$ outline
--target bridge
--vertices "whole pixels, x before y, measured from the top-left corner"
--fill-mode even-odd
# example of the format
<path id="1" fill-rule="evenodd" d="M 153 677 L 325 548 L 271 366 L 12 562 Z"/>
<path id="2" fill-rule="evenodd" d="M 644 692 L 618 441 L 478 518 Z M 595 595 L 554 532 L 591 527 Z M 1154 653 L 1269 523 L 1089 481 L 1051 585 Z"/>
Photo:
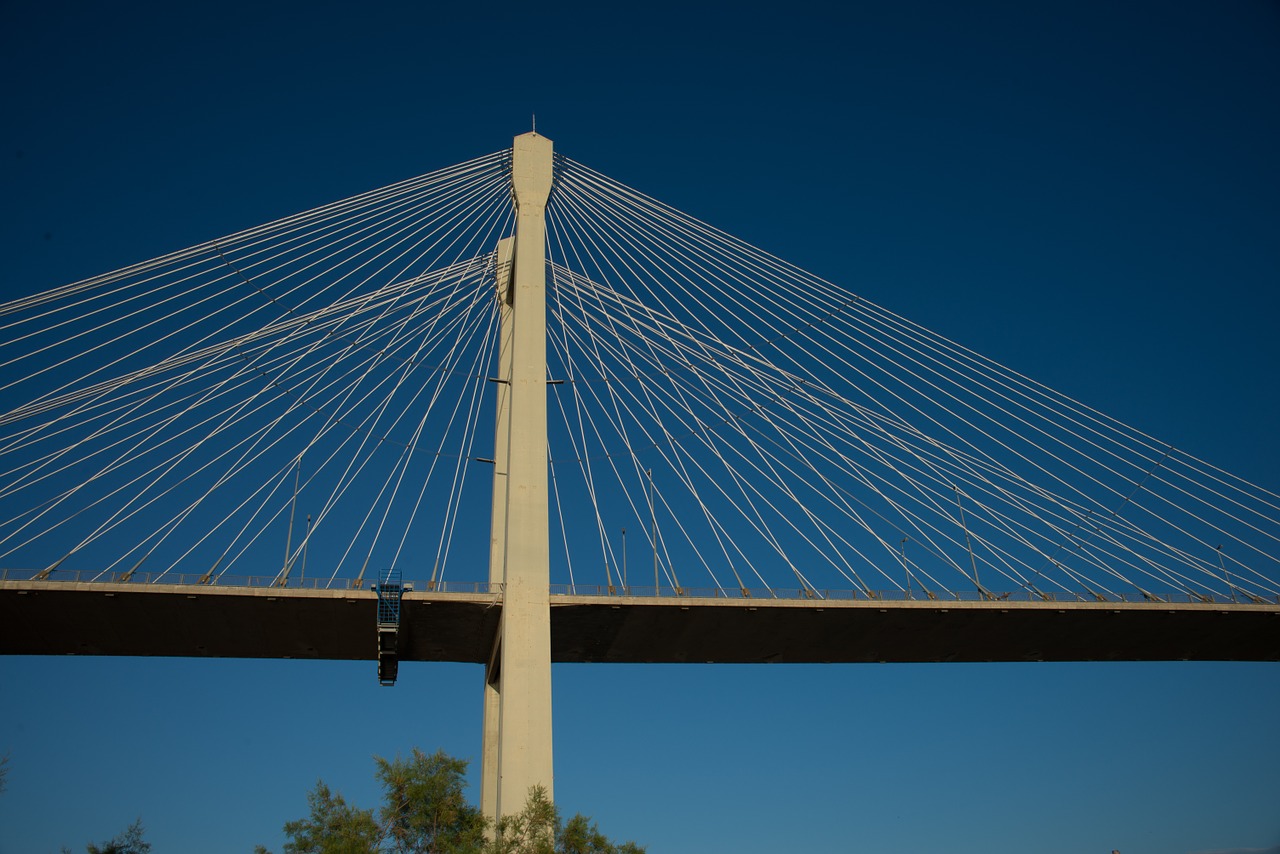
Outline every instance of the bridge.
<path id="1" fill-rule="evenodd" d="M 550 588 L 550 650 L 553 663 L 789 663 L 1188 660 L 1280 660 L 1280 610 L 1269 604 L 1177 600 L 1099 601 L 1079 596 L 984 598 L 958 595 L 912 600 L 885 591 L 866 598 L 851 591 L 758 590 L 730 598 L 717 590 L 685 591 L 560 585 Z M 0 612 L 6 653 L 363 660 L 377 659 L 376 594 L 366 589 L 326 586 L 280 588 L 267 577 L 240 579 L 214 586 L 181 583 L 0 580 Z M 454 583 L 441 590 L 404 593 L 398 633 L 398 660 L 488 664 L 496 643 L 503 599 L 501 585 Z"/>
<path id="2" fill-rule="evenodd" d="M 1280 660 L 1280 497 L 1058 393 L 559 154 L 539 134 L 521 135 L 510 149 L 0 307 L 0 363 L 0 652 L 19 653 L 375 659 L 389 683 L 400 659 L 484 664 L 486 707 L 482 807 L 495 816 L 536 782 L 551 787 L 551 661 L 758 662 L 1228 659 Z"/>

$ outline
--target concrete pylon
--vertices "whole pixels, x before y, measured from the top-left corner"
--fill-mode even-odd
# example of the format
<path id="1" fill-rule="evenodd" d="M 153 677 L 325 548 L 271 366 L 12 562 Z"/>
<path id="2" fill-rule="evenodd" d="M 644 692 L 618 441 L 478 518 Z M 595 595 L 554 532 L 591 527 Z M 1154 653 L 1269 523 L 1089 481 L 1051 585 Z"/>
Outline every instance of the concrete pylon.
<path id="1" fill-rule="evenodd" d="M 548 491 L 545 211 L 552 183 L 553 163 L 551 141 L 533 132 L 514 138 L 511 181 L 517 210 L 514 243 L 499 243 L 498 290 L 501 303 L 497 422 L 490 579 L 504 584 L 503 608 L 496 648 L 486 669 L 481 806 L 491 819 L 521 811 L 531 787 L 538 784 L 553 798 L 549 588 Z M 503 252 L 509 252 L 510 263 L 504 265 Z"/>

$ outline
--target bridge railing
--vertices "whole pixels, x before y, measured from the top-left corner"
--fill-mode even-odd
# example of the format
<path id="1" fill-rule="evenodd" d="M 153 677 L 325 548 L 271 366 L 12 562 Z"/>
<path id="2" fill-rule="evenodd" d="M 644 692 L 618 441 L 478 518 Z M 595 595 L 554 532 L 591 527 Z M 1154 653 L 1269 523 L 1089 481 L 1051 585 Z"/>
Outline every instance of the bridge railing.
<path id="1" fill-rule="evenodd" d="M 1095 594 L 1083 592 L 1035 592 L 1026 590 L 1004 593 L 973 591 L 929 591 L 913 590 L 867 591 L 856 589 L 776 588 L 702 588 L 607 585 L 553 585 L 551 595 L 585 596 L 590 597 L 701 598 L 742 600 L 875 601 L 892 601 L 1085 602 L 1205 604 L 1280 604 L 1280 597 L 1246 596 L 1201 595 L 1173 592 L 1156 594 L 1146 593 Z"/>
<path id="2" fill-rule="evenodd" d="M 1035 592 L 1027 590 L 1004 593 L 974 591 L 935 591 L 909 590 L 867 591 L 859 589 L 686 587 L 627 585 L 554 584 L 549 587 L 551 596 L 668 598 L 675 599 L 697 598 L 743 600 L 875 601 L 1039 602 L 1217 604 L 1280 604 L 1280 597 L 1240 593 L 1234 598 L 1220 594 L 1192 594 L 1180 592 L 1142 593 Z M 192 573 L 97 573 L 81 570 L 55 570 L 42 579 L 43 570 L 0 568 L 0 581 L 47 581 L 65 583 L 106 583 L 155 584 L 244 588 L 271 588 L 333 590 L 367 590 L 376 579 L 325 578 L 292 578 L 282 585 L 275 576 L 208 576 Z M 502 594 L 501 583 L 458 581 L 433 582 L 405 581 L 405 591 L 477 594 Z"/>
<path id="3" fill-rule="evenodd" d="M 63 583 L 102 583 L 150 585 L 171 585 L 237 588 L 268 588 L 330 590 L 368 590 L 378 579 L 370 577 L 360 579 L 316 577 L 312 578 L 291 578 L 282 584 L 276 576 L 209 576 L 193 573 L 105 572 L 101 573 L 82 570 L 55 570 L 42 577 L 43 570 L 0 568 L 0 581 L 45 581 Z M 444 582 L 422 582 L 406 581 L 404 585 L 406 593 L 413 590 L 439 592 L 481 594 L 502 593 L 502 585 L 485 582 L 448 581 Z"/>

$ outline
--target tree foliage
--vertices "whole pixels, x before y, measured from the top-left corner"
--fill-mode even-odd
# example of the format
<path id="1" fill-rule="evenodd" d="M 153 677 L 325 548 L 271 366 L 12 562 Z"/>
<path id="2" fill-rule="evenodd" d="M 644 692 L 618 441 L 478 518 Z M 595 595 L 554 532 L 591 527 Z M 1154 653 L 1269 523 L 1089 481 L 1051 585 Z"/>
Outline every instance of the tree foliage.
<path id="1" fill-rule="evenodd" d="M 644 854 L 644 848 L 630 842 L 619 845 L 609 840 L 590 819 L 578 814 L 565 823 L 541 786 L 532 788 L 523 811 L 502 818 L 490 836 L 487 819 L 465 797 L 466 761 L 451 757 L 441 751 L 428 756 L 415 748 L 409 757 L 391 760 L 375 757 L 375 776 L 382 786 L 384 801 L 376 815 L 372 809 L 360 809 L 350 805 L 321 780 L 308 794 L 309 817 L 284 824 L 286 854 Z M 269 854 L 259 845 L 257 854 Z"/>
<path id="2" fill-rule="evenodd" d="M 530 792 L 525 808 L 520 813 L 500 819 L 495 837 L 483 851 L 487 854 L 644 854 L 644 849 L 632 842 L 616 844 L 609 840 L 589 818 L 577 813 L 567 823 L 563 823 L 555 806 L 547 797 L 544 788 L 536 785 Z"/>
<path id="3" fill-rule="evenodd" d="M 148 854 L 152 848 L 151 844 L 143 840 L 144 830 L 140 817 L 121 833 L 112 839 L 100 844 L 88 843 L 87 848 L 87 854 Z"/>
<path id="4" fill-rule="evenodd" d="M 348 805 L 340 794 L 332 792 L 321 779 L 307 795 L 310 814 L 307 818 L 285 823 L 283 830 L 290 840 L 284 846 L 285 854 L 366 854 L 377 850 L 383 832 L 373 817 L 372 810 L 364 810 Z"/>
<path id="5" fill-rule="evenodd" d="M 394 852 L 406 854 L 460 854 L 477 850 L 484 842 L 485 821 L 479 810 L 467 802 L 464 793 L 467 762 L 449 756 L 440 750 L 428 757 L 415 748 L 409 758 L 390 761 L 376 756 L 376 776 L 384 789 L 384 804 L 380 812 L 383 829 Z"/>
<path id="6" fill-rule="evenodd" d="M 590 819 L 580 814 L 574 815 L 564 827 L 559 836 L 559 849 L 562 854 L 645 854 L 645 849 L 633 842 L 629 841 L 620 844 L 616 844 L 609 840 Z"/>
<path id="7" fill-rule="evenodd" d="M 535 785 L 530 792 L 524 809 L 519 814 L 503 816 L 498 822 L 495 838 L 490 846 L 492 854 L 557 854 L 556 838 L 560 829 L 560 820 L 555 806 L 547 797 L 544 788 Z"/>

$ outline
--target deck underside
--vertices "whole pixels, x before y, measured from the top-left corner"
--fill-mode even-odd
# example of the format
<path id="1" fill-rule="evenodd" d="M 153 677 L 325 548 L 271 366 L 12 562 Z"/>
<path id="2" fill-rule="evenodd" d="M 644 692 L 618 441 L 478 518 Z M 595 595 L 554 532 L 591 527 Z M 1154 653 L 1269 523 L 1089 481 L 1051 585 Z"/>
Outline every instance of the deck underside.
<path id="1" fill-rule="evenodd" d="M 1280 660 L 1280 605 L 993 602 L 730 600 L 724 599 L 556 596 L 552 598 L 552 660 L 558 662 L 733 662 L 737 663 L 1160 660 Z M 0 581 L 0 653 L 267 658 L 376 659 L 376 597 L 364 590 L 314 590 Z M 403 603 L 398 656 L 403 661 L 486 662 L 491 655 L 502 608 L 499 594 L 407 593 Z"/>

